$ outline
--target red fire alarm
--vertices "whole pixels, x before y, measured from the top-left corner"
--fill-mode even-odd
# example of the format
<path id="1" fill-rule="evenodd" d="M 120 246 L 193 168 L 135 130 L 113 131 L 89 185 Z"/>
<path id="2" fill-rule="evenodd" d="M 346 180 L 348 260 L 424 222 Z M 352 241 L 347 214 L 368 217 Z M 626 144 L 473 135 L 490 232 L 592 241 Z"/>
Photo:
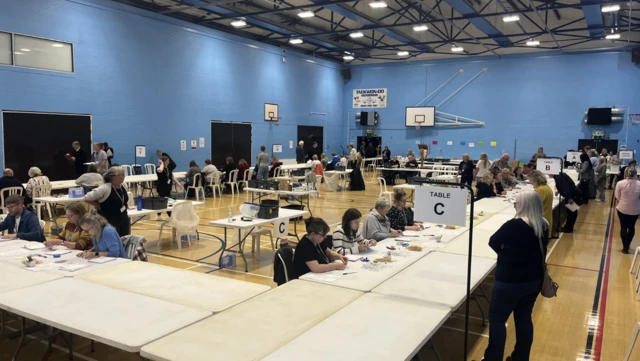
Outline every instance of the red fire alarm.
<path id="1" fill-rule="evenodd" d="M 433 145 L 437 145 L 438 143 L 438 141 L 437 140 L 433 140 L 432 143 Z"/>

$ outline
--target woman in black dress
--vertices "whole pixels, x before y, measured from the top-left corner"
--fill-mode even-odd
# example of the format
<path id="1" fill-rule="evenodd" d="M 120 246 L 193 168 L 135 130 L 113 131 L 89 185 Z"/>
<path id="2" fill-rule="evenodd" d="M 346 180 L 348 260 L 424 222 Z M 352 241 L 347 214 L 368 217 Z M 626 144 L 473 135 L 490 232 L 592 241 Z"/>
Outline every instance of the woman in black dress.
<path id="1" fill-rule="evenodd" d="M 157 192 L 159 197 L 171 198 L 171 190 L 174 183 L 177 189 L 183 189 L 182 185 L 177 181 L 170 167 L 170 158 L 167 156 L 162 156 L 160 166 L 156 168 L 157 176 Z M 159 212 L 156 220 L 164 220 Z M 172 213 L 168 212 L 167 213 L 170 217 Z"/>

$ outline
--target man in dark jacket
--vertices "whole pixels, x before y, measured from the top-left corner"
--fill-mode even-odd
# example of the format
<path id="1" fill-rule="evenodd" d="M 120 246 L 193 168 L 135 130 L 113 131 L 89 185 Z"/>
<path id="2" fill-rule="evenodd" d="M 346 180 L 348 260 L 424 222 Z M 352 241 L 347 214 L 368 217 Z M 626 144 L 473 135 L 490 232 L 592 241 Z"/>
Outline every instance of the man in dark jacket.
<path id="1" fill-rule="evenodd" d="M 14 173 L 12 169 L 6 168 L 4 171 L 3 177 L 1 178 L 0 179 L 0 193 L 2 193 L 4 189 L 12 187 L 19 187 L 23 188 L 23 186 L 21 182 L 18 178 L 14 177 Z"/>
<path id="2" fill-rule="evenodd" d="M 573 204 L 580 206 L 582 203 L 582 194 L 571 178 L 566 173 L 563 173 L 553 176 L 555 182 L 557 191 L 562 196 L 564 204 L 574 205 Z M 576 221 L 578 216 L 578 210 L 572 211 L 567 207 L 567 217 L 565 225 L 562 229 L 562 232 L 567 233 L 572 233 Z"/>
<path id="3" fill-rule="evenodd" d="M 168 169 L 172 172 L 174 171 L 176 167 L 176 163 L 174 161 L 168 154 L 163 152 L 160 150 L 158 150 L 157 153 L 156 153 L 159 159 L 164 156 L 168 157 L 169 159 L 169 164 Z"/>
<path id="4" fill-rule="evenodd" d="M 66 158 L 74 162 L 74 166 L 75 172 L 76 177 L 79 177 L 85 173 L 86 173 L 87 166 L 84 163 L 88 162 L 87 155 L 83 149 L 81 149 L 79 141 L 74 141 L 72 144 L 73 151 L 65 155 Z"/>
<path id="5" fill-rule="evenodd" d="M 296 148 L 296 162 L 299 164 L 303 164 L 306 162 L 305 159 L 304 145 L 304 141 L 300 141 L 298 146 Z"/>
<path id="6" fill-rule="evenodd" d="M 5 205 L 9 212 L 9 213 L 5 219 L 0 225 L 0 232 L 7 230 L 9 234 L 0 238 L 5 239 L 19 239 L 27 241 L 42 242 L 46 240 L 42 229 L 40 226 L 38 218 L 34 213 L 24 208 L 24 200 L 22 196 L 16 195 L 12 195 L 5 200 Z"/>

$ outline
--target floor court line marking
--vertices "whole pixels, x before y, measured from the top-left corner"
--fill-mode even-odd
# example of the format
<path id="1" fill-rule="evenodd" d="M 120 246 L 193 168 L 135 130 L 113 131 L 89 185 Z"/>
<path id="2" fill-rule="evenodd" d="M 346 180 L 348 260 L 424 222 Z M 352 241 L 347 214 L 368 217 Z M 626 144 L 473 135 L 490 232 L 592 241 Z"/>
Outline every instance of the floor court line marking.
<path id="1" fill-rule="evenodd" d="M 549 250 L 545 259 L 545 261 L 547 261 L 555 249 L 555 248 L 558 244 L 561 238 L 564 234 L 562 233 L 561 232 L 558 238 L 550 250 Z"/>
<path id="2" fill-rule="evenodd" d="M 590 269 L 586 268 L 578 267 L 564 265 L 560 265 L 547 263 L 547 265 L 552 266 L 558 267 L 575 269 L 580 270 L 595 272 L 599 272 L 599 270 L 594 269 Z"/>
<path id="3" fill-rule="evenodd" d="M 448 329 L 461 332 L 463 333 L 466 332 L 462 329 L 446 326 L 441 326 L 441 328 L 446 329 Z M 484 334 L 477 333 L 475 332 L 470 331 L 467 333 L 482 337 L 489 338 L 489 336 Z"/>
<path id="4" fill-rule="evenodd" d="M 72 356 L 88 361 L 99 361 L 97 360 L 74 351 Z M 52 347 L 57 350 L 61 351 L 69 355 L 69 351 L 67 349 L 60 346 L 56 344 L 52 344 Z M 11 327 L 7 326 L 6 329 L 15 332 L 20 331 L 17 329 L 15 329 Z M 44 345 L 48 345 L 48 344 L 47 340 L 43 340 L 39 342 Z M 31 339 L 36 339 L 36 337 L 32 335 L 27 335 L 25 336 Z"/>

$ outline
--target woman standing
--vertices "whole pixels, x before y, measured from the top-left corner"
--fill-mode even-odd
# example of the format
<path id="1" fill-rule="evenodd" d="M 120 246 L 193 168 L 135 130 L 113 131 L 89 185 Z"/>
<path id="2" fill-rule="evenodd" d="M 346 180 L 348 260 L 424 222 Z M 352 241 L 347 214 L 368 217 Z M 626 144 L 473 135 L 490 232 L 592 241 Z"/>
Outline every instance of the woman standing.
<path id="1" fill-rule="evenodd" d="M 340 254 L 357 254 L 361 251 L 364 251 L 377 244 L 375 240 L 365 240 L 359 230 L 359 226 L 362 217 L 361 212 L 354 208 L 349 208 L 343 215 L 341 224 L 335 230 L 333 234 L 333 249 Z"/>
<path id="2" fill-rule="evenodd" d="M 353 144 L 349 144 L 349 149 L 350 149 L 348 158 L 349 162 L 349 168 L 351 169 L 355 169 L 356 165 L 357 157 L 357 152 Z"/>
<path id="3" fill-rule="evenodd" d="M 547 221 L 549 225 L 549 238 L 553 233 L 553 229 L 552 225 L 553 219 L 553 201 L 554 195 L 552 190 L 547 184 L 547 179 L 545 175 L 538 170 L 533 170 L 529 175 L 529 181 L 533 186 L 535 191 L 540 197 L 542 201 L 543 215 Z"/>
<path id="4" fill-rule="evenodd" d="M 159 197 L 171 198 L 171 190 L 174 183 L 177 189 L 183 189 L 182 185 L 177 181 L 170 167 L 171 159 L 167 156 L 163 156 L 159 159 L 161 160 L 160 166 L 156 168 L 157 179 L 157 183 L 156 190 Z M 156 220 L 160 221 L 164 221 L 164 219 L 159 212 Z M 170 212 L 166 213 L 170 216 Z"/>
<path id="5" fill-rule="evenodd" d="M 124 183 L 125 177 L 124 169 L 120 167 L 112 167 L 104 174 L 104 184 L 88 193 L 84 198 L 85 202 L 93 206 L 98 210 L 98 214 L 104 217 L 115 229 L 120 236 L 129 235 L 131 231 L 130 220 L 127 211 L 128 198 L 127 189 Z"/>
<path id="6" fill-rule="evenodd" d="M 599 197 L 594 201 L 599 202 L 603 202 L 605 201 L 606 175 L 607 166 L 605 162 L 605 157 L 601 156 L 598 161 L 598 165 L 596 169 L 595 182 L 596 187 L 599 194 Z"/>
<path id="7" fill-rule="evenodd" d="M 102 257 L 128 258 L 120 237 L 114 228 L 111 226 L 103 216 L 87 213 L 79 221 L 80 226 L 91 235 L 94 246 L 91 250 L 88 250 L 78 254 L 78 256 L 87 259 Z"/>
<path id="8" fill-rule="evenodd" d="M 327 272 L 333 270 L 344 270 L 348 262 L 348 258 L 337 253 L 326 246 L 323 242 L 330 229 L 326 222 L 320 218 L 309 217 L 305 222 L 307 234 L 301 239 L 296 248 L 293 264 L 296 274 L 296 278 L 310 272 L 319 273 Z"/>
<path id="9" fill-rule="evenodd" d="M 391 228 L 402 231 L 408 230 L 417 231 L 422 229 L 421 223 L 414 222 L 414 214 L 411 208 L 406 207 L 407 198 L 406 196 L 406 192 L 400 189 L 395 189 L 393 196 L 394 204 L 388 212 L 387 216 L 389 219 Z"/>
<path id="10" fill-rule="evenodd" d="M 463 154 L 462 159 L 459 165 L 459 169 L 458 173 L 461 177 L 461 184 L 467 184 L 470 188 L 473 181 L 475 170 L 475 166 L 470 159 L 468 154 Z"/>
<path id="11" fill-rule="evenodd" d="M 383 163 L 389 162 L 391 159 L 391 153 L 388 147 L 389 146 L 385 146 L 383 151 L 382 152 Z"/>
<path id="12" fill-rule="evenodd" d="M 480 159 L 476 166 L 476 172 L 475 177 L 481 179 L 490 170 L 491 166 L 491 162 L 490 162 L 486 153 L 482 153 L 480 156 Z"/>
<path id="13" fill-rule="evenodd" d="M 506 338 L 506 323 L 509 317 L 513 312 L 516 331 L 516 343 L 513 351 L 507 360 L 522 361 L 528 361 L 533 340 L 534 331 L 531 316 L 536 299 L 541 289 L 544 274 L 543 267 L 548 241 L 548 225 L 543 216 L 541 199 L 535 192 L 525 191 L 517 196 L 515 205 L 516 211 L 515 218 L 506 222 L 490 239 L 489 245 L 497 254 L 497 265 L 489 313 L 490 326 L 489 337 L 489 342 L 484 354 L 484 361 L 504 361 L 504 351 Z"/>
<path id="14" fill-rule="evenodd" d="M 637 171 L 635 167 L 627 167 L 625 171 L 625 179 L 617 183 L 615 190 L 615 198 L 619 201 L 616 207 L 620 222 L 620 234 L 623 246 L 622 253 L 628 254 L 630 245 L 633 240 L 635 233 L 635 224 L 640 214 L 640 181 L 637 177 Z"/>
<path id="15" fill-rule="evenodd" d="M 80 202 L 74 202 L 66 205 L 65 210 L 66 216 L 68 220 L 63 231 L 59 234 L 57 239 L 49 239 L 44 243 L 48 247 L 52 247 L 62 245 L 70 249 L 85 250 L 93 248 L 93 244 L 90 235 L 79 226 L 78 222 L 86 213 L 87 211 L 84 205 Z"/>
<path id="16" fill-rule="evenodd" d="M 590 184 L 593 180 L 594 174 L 592 163 L 587 154 L 584 153 L 580 155 L 581 164 L 579 172 L 579 177 L 580 183 L 579 188 L 582 194 L 584 204 L 587 205 L 590 197 Z"/>

